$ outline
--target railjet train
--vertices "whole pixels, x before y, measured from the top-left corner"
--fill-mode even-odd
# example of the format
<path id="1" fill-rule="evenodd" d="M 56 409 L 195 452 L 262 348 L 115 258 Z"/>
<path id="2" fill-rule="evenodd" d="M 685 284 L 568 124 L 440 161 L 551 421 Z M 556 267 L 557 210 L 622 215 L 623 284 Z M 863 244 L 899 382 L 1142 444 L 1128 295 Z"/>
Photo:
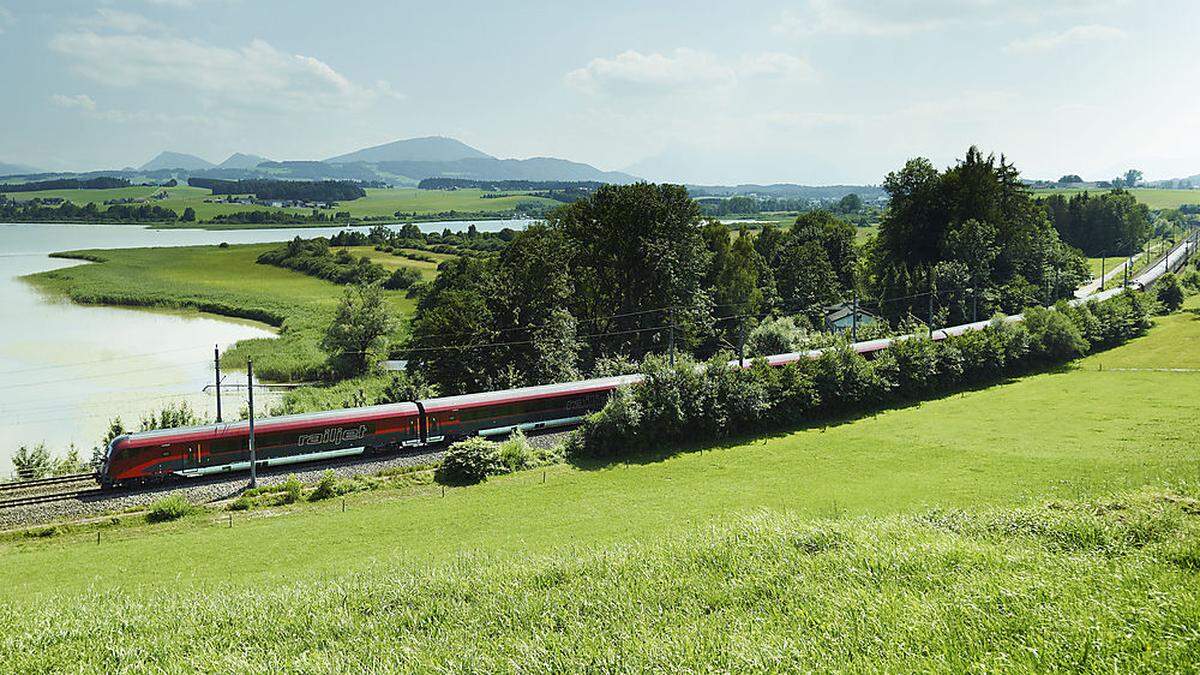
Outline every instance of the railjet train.
<path id="1" fill-rule="evenodd" d="M 518 430 L 533 431 L 578 425 L 586 415 L 601 409 L 615 389 L 641 381 L 640 375 L 630 375 L 384 405 L 264 419 L 255 424 L 256 463 L 260 467 L 271 467 L 371 453 L 399 451 L 447 443 L 472 436 L 501 437 Z M 97 477 L 102 485 L 110 487 L 246 470 L 250 469 L 248 422 L 242 422 L 143 432 L 117 437 L 110 444 Z M 868 357 L 911 335 L 855 343 L 852 348 Z M 776 366 L 819 357 L 822 350 L 766 356 L 768 364 Z M 931 339 L 938 340 L 987 327 L 987 320 L 934 331 Z M 1194 237 L 1167 254 L 1170 268 L 1183 263 L 1196 245 Z M 1134 288 L 1145 288 L 1166 270 L 1169 265 L 1157 265 L 1133 280 Z M 1123 290 L 1116 288 L 1072 301 L 1072 304 L 1107 299 Z M 1021 314 L 1001 318 L 1007 322 L 1021 322 Z"/>

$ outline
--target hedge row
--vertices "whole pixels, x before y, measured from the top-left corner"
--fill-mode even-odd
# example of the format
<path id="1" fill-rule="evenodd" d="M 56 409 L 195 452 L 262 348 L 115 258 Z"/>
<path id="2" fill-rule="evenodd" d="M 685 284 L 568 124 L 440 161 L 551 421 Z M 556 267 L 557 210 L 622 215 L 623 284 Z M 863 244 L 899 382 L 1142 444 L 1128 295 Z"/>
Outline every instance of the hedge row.
<path id="1" fill-rule="evenodd" d="M 994 320 L 987 328 L 938 341 L 916 337 L 900 341 L 868 361 L 844 343 L 828 349 L 819 358 L 773 368 L 760 358 L 741 369 L 719 356 L 701 367 L 682 359 L 674 367 L 662 358 L 651 358 L 643 365 L 644 381 L 636 386 L 616 391 L 602 410 L 588 417 L 567 442 L 567 454 L 576 457 L 617 457 L 662 444 L 702 441 L 766 426 L 786 426 L 856 410 L 868 409 L 976 384 L 992 382 L 1036 367 L 1059 363 L 1090 352 L 1112 347 L 1145 332 L 1150 325 L 1145 298 L 1131 291 L 1106 301 L 1073 307 L 1061 302 L 1055 309 L 1029 308 L 1021 324 Z"/>

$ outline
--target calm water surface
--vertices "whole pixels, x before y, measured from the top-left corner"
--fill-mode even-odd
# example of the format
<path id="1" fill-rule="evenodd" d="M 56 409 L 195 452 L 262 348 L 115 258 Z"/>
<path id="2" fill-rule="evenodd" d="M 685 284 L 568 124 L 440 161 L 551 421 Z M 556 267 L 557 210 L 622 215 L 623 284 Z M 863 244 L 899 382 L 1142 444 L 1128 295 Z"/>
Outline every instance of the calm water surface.
<path id="1" fill-rule="evenodd" d="M 11 473 L 10 457 L 19 446 L 44 442 L 59 456 L 73 443 L 86 458 L 103 434 L 111 418 L 118 415 L 130 426 L 135 426 L 141 415 L 173 401 L 186 400 L 202 415 L 215 416 L 215 397 L 202 389 L 213 380 L 212 346 L 227 347 L 239 340 L 273 335 L 268 326 L 193 312 L 161 312 L 132 309 L 83 306 L 48 297 L 18 278 L 24 275 L 81 263 L 48 258 L 50 252 L 73 249 L 203 245 L 227 242 L 232 244 L 282 241 L 295 237 L 328 236 L 346 228 L 293 228 L 237 231 L 151 230 L 131 226 L 18 224 L 0 224 L 0 478 Z M 475 223 L 482 232 L 524 228 L 530 221 L 490 221 Z M 224 412 L 236 414 L 244 405 L 243 394 L 223 393 Z M 466 230 L 468 222 L 421 223 L 424 231 Z M 237 383 L 237 376 L 228 376 L 225 383 Z"/>

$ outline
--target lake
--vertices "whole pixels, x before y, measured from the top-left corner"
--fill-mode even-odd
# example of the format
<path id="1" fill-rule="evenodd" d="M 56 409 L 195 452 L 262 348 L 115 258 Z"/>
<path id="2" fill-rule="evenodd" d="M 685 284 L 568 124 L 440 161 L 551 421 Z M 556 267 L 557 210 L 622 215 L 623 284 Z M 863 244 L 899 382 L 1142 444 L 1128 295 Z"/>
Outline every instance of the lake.
<path id="1" fill-rule="evenodd" d="M 215 396 L 203 388 L 214 381 L 213 346 L 225 348 L 239 340 L 273 335 L 269 326 L 194 312 L 167 312 L 79 305 L 46 296 L 18 278 L 24 275 L 82 263 L 48 258 L 50 252 L 75 249 L 149 247 L 257 243 L 331 235 L 345 229 L 367 231 L 369 227 L 295 228 L 219 231 L 189 230 L 154 230 L 124 225 L 0 224 L 0 477 L 8 477 L 12 470 L 10 459 L 19 446 L 43 442 L 59 457 L 73 443 L 86 460 L 115 415 L 134 428 L 142 415 L 172 402 L 186 400 L 202 416 L 215 417 Z M 475 222 L 478 230 L 524 229 L 532 220 Z M 245 406 L 244 393 L 223 393 L 223 411 L 234 416 Z M 466 230 L 470 222 L 420 223 L 423 231 Z M 223 379 L 226 384 L 239 383 L 236 373 Z"/>

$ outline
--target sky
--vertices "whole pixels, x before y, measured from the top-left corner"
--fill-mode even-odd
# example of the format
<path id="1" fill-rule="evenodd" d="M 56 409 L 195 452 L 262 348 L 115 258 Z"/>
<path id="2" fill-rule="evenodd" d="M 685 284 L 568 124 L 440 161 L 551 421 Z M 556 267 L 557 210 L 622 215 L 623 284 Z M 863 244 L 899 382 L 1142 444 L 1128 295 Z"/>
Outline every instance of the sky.
<path id="1" fill-rule="evenodd" d="M 913 156 L 950 166 L 971 144 L 1008 157 L 1029 178 L 1054 178 L 1070 172 L 1098 181 L 1136 167 L 1152 180 L 1200 174 L 1200 3 L 1190 0 L 800 0 L 792 2 L 612 1 L 441 2 L 277 0 L 0 0 L 0 160 L 56 171 L 139 166 L 162 150 L 184 151 L 217 163 L 236 151 L 282 160 L 319 159 L 402 138 L 432 135 L 452 136 L 498 157 L 556 156 L 658 180 L 695 183 L 877 183 Z"/>

